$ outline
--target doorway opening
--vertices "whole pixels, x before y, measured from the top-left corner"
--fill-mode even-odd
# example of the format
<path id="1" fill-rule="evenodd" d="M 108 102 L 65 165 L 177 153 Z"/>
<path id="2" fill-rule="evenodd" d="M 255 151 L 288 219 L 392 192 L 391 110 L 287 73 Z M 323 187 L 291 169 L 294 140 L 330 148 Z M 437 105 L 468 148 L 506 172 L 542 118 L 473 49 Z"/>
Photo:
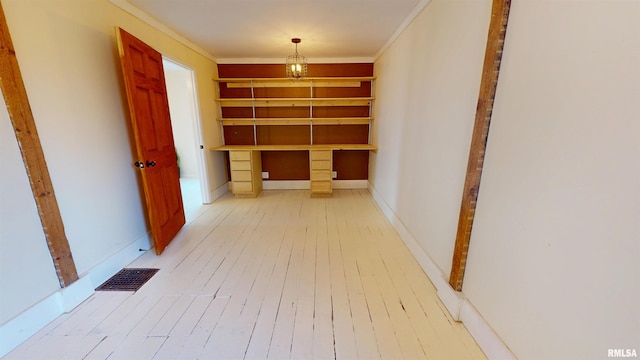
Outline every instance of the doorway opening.
<path id="1" fill-rule="evenodd" d="M 188 223 L 195 219 L 202 211 L 206 192 L 206 183 L 203 177 L 204 171 L 204 160 L 202 156 L 202 139 L 194 74 L 193 70 L 169 59 L 163 57 L 163 63 L 174 141 L 178 158 L 178 164 L 180 172 L 180 182 L 186 221 Z"/>

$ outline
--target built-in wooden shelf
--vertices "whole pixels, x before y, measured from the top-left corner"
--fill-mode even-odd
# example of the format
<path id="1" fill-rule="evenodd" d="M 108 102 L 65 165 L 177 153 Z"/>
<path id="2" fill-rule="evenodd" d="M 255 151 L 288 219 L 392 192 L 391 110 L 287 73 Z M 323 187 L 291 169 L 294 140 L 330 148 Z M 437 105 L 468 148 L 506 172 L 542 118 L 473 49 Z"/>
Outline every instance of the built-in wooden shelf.
<path id="1" fill-rule="evenodd" d="M 304 107 L 339 106 L 369 106 L 374 97 L 352 97 L 348 98 L 222 98 L 216 100 L 224 107 Z"/>
<path id="2" fill-rule="evenodd" d="M 227 88 L 261 88 L 276 87 L 280 88 L 295 87 L 360 87 L 362 82 L 375 80 L 375 77 L 310 77 L 300 80 L 293 80 L 285 78 L 217 78 L 213 81 L 227 83 Z"/>
<path id="3" fill-rule="evenodd" d="M 366 144 L 324 144 L 322 145 L 227 145 L 211 148 L 212 151 L 223 151 L 228 152 L 229 156 L 231 176 L 231 190 L 238 197 L 256 197 L 263 189 L 261 174 L 261 151 L 309 151 L 310 184 L 311 196 L 330 196 L 332 192 L 332 159 L 334 150 L 352 150 L 377 151 L 377 146 Z"/>
<path id="4" fill-rule="evenodd" d="M 213 151 L 293 151 L 316 150 L 362 150 L 377 151 L 379 147 L 369 144 L 324 144 L 308 145 L 303 145 L 226 145 L 210 148 Z"/>
<path id="5" fill-rule="evenodd" d="M 344 168 L 344 159 L 363 159 L 359 154 L 377 150 L 376 146 L 369 144 L 370 127 L 373 120 L 374 84 L 375 77 L 318 77 L 293 80 L 282 78 L 215 78 L 217 85 L 216 101 L 220 109 L 218 118 L 224 142 L 248 145 L 223 145 L 210 150 L 228 152 L 229 165 L 232 190 L 236 196 L 257 196 L 262 189 L 262 180 L 259 175 L 262 157 L 267 164 L 273 158 L 293 159 L 299 168 L 308 167 L 311 192 L 312 196 L 330 196 L 332 192 L 332 173 L 334 162 Z M 300 157 L 299 151 L 308 152 L 307 156 Z M 345 155 L 343 150 L 347 150 L 351 155 Z"/>
<path id="6" fill-rule="evenodd" d="M 257 125 L 311 125 L 312 122 L 315 125 L 368 125 L 373 119 L 370 117 L 344 117 L 340 118 L 230 118 L 218 119 L 224 126 L 233 125 L 253 125 L 254 123 Z"/>

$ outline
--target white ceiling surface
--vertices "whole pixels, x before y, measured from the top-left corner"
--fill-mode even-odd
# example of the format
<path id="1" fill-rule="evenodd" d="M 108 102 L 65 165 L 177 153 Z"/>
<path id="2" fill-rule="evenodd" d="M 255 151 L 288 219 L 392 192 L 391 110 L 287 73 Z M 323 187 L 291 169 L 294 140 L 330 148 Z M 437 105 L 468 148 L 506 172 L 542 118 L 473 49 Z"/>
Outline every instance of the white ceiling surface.
<path id="1" fill-rule="evenodd" d="M 281 62 L 296 49 L 290 38 L 297 37 L 303 40 L 298 46 L 299 53 L 307 57 L 310 63 L 318 60 L 358 58 L 372 61 L 396 34 L 409 23 L 426 4 L 428 0 L 220 0 L 120 0 L 130 4 L 211 54 L 221 63 L 254 59 L 277 59 Z"/>

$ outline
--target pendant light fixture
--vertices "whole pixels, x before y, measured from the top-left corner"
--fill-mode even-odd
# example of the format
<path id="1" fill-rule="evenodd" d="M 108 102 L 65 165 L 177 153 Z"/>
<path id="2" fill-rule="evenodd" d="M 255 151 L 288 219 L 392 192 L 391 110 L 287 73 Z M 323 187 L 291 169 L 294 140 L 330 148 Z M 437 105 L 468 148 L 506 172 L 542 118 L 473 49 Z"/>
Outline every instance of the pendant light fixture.
<path id="1" fill-rule="evenodd" d="M 299 80 L 307 76 L 307 62 L 305 57 L 298 54 L 297 46 L 302 40 L 298 38 L 292 38 L 291 40 L 295 45 L 295 54 L 287 57 L 286 64 L 286 74 L 287 78 L 294 80 Z"/>

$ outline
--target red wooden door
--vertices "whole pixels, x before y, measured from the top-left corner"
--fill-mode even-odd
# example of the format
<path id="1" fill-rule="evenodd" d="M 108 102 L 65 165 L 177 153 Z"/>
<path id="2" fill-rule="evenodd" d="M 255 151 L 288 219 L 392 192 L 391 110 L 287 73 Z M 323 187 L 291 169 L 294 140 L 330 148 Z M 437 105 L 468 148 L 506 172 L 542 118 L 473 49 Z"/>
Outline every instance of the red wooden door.
<path id="1" fill-rule="evenodd" d="M 117 33 L 120 56 L 137 154 L 136 164 L 141 170 L 148 215 L 155 246 L 156 253 L 160 254 L 170 242 L 185 223 L 185 217 L 179 181 L 179 173 L 171 125 L 161 54 L 119 27 Z"/>

